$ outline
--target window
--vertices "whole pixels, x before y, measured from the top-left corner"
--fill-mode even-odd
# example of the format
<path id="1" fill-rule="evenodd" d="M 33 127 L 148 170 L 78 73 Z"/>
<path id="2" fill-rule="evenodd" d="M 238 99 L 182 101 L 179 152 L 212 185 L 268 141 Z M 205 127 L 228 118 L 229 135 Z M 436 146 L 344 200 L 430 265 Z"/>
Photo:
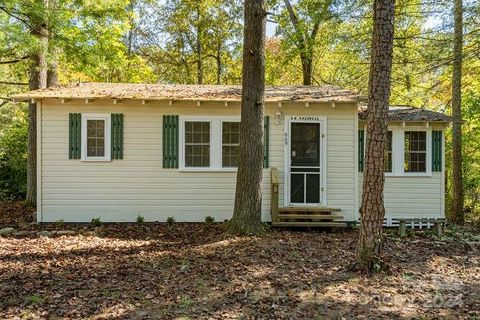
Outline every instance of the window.
<path id="1" fill-rule="evenodd" d="M 106 161 L 110 161 L 110 115 L 96 114 L 82 114 L 82 160 Z"/>
<path id="2" fill-rule="evenodd" d="M 239 122 L 222 122 L 222 167 L 238 167 L 239 149 Z"/>
<path id="3" fill-rule="evenodd" d="M 426 131 L 404 131 L 404 172 L 427 172 L 427 136 Z"/>
<path id="4" fill-rule="evenodd" d="M 384 171 L 390 173 L 392 172 L 393 158 L 392 149 L 392 131 L 388 131 L 387 134 L 387 139 L 385 152 L 384 157 Z"/>
<path id="5" fill-rule="evenodd" d="M 87 157 L 105 157 L 105 120 L 95 120 L 87 120 Z"/>
<path id="6" fill-rule="evenodd" d="M 210 122 L 204 121 L 185 121 L 185 167 L 210 167 Z"/>
<path id="7" fill-rule="evenodd" d="M 239 133 L 240 121 L 239 117 L 233 116 L 180 116 L 180 148 L 179 167 L 185 170 L 200 171 L 204 170 L 225 171 L 234 171 L 238 167 L 239 155 Z"/>

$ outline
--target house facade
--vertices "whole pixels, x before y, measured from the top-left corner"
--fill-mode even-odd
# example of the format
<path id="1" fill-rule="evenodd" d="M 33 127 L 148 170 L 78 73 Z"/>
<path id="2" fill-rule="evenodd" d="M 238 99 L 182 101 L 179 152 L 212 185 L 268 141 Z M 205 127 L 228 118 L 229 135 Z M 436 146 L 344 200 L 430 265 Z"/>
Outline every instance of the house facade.
<path id="1" fill-rule="evenodd" d="M 88 222 L 98 217 L 105 222 L 133 222 L 140 214 L 147 221 L 165 221 L 169 216 L 180 222 L 199 222 L 211 215 L 218 222 L 232 217 L 238 156 L 241 88 L 237 86 L 200 86 L 85 83 L 80 85 L 44 89 L 14 96 L 17 101 L 34 100 L 37 104 L 37 179 L 38 187 L 37 221 L 42 222 Z M 362 97 L 352 92 L 334 87 L 267 87 L 265 101 L 265 119 L 262 220 L 271 220 L 271 171 L 275 167 L 279 178 L 278 206 L 284 208 L 334 208 L 340 211 L 344 221 L 358 221 L 362 187 L 363 155 L 365 147 L 366 111 L 361 109 Z M 395 218 L 444 218 L 444 131 L 450 121 L 447 116 L 427 110 L 405 107 L 392 107 L 390 111 L 389 132 L 385 161 L 386 171 L 385 200 L 387 225 L 395 224 Z"/>

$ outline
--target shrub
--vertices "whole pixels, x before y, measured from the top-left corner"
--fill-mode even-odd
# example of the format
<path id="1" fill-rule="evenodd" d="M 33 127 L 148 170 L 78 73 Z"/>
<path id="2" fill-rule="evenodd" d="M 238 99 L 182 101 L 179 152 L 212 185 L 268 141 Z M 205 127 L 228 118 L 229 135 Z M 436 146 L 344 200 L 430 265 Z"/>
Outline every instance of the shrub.
<path id="1" fill-rule="evenodd" d="M 96 227 L 98 227 L 102 225 L 102 223 L 100 217 L 96 217 L 98 218 L 94 218 L 91 220 L 91 224 Z"/>
<path id="2" fill-rule="evenodd" d="M 18 120 L 11 125 L 4 128 L 0 133 L 0 200 L 13 200 L 24 199 L 26 194 L 27 172 L 27 131 L 28 127 L 26 121 Z"/>
<path id="3" fill-rule="evenodd" d="M 33 294 L 25 297 L 26 303 L 29 305 L 37 305 L 42 303 L 46 300 L 43 297 L 35 294 Z"/>
<path id="4" fill-rule="evenodd" d="M 187 296 L 183 296 L 179 302 L 179 304 L 180 308 L 184 309 L 188 309 L 194 302 L 191 298 Z"/>
<path id="5" fill-rule="evenodd" d="M 56 221 L 55 224 L 57 224 L 59 226 L 63 226 L 64 224 L 64 219 L 60 219 Z"/>
<path id="6" fill-rule="evenodd" d="M 210 216 L 206 216 L 205 219 L 205 223 L 210 224 L 214 223 L 215 221 L 214 217 Z"/>
<path id="7" fill-rule="evenodd" d="M 138 216 L 137 214 L 136 223 L 139 224 L 143 224 L 145 222 L 145 218 L 140 214 Z"/>
<path id="8" fill-rule="evenodd" d="M 166 222 L 168 225 L 172 225 L 176 222 L 175 221 L 174 217 L 168 217 L 166 221 Z"/>

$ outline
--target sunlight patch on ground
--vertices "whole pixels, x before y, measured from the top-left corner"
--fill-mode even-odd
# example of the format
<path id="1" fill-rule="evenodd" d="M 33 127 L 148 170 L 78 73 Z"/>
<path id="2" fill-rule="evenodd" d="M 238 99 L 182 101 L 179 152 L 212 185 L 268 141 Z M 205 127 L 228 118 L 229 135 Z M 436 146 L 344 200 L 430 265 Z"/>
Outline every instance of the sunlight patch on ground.
<path id="1" fill-rule="evenodd" d="M 136 309 L 134 305 L 130 304 L 122 303 L 118 303 L 118 304 L 108 307 L 105 308 L 101 311 L 95 315 L 87 319 L 93 320 L 108 319 L 116 318 L 114 319 L 117 319 L 128 318 L 129 314 L 131 314 Z"/>

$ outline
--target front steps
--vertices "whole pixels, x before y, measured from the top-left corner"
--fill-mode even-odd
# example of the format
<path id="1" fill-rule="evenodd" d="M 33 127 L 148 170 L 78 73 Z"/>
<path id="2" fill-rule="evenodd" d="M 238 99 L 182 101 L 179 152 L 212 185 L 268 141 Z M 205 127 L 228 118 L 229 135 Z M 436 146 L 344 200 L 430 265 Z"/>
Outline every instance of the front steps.
<path id="1" fill-rule="evenodd" d="M 343 219 L 340 209 L 330 208 L 315 208 L 293 207 L 288 207 L 284 208 L 278 208 L 278 214 L 272 216 L 272 225 L 278 227 L 345 227 L 348 225 L 344 222 L 338 221 L 334 221 Z"/>
<path id="2" fill-rule="evenodd" d="M 340 209 L 336 208 L 316 207 L 289 207 L 279 208 L 278 204 L 279 200 L 278 194 L 279 190 L 279 182 L 277 168 L 271 168 L 271 210 L 272 226 L 277 227 L 346 227 L 347 223 L 338 220 L 342 220 L 343 216 Z"/>

